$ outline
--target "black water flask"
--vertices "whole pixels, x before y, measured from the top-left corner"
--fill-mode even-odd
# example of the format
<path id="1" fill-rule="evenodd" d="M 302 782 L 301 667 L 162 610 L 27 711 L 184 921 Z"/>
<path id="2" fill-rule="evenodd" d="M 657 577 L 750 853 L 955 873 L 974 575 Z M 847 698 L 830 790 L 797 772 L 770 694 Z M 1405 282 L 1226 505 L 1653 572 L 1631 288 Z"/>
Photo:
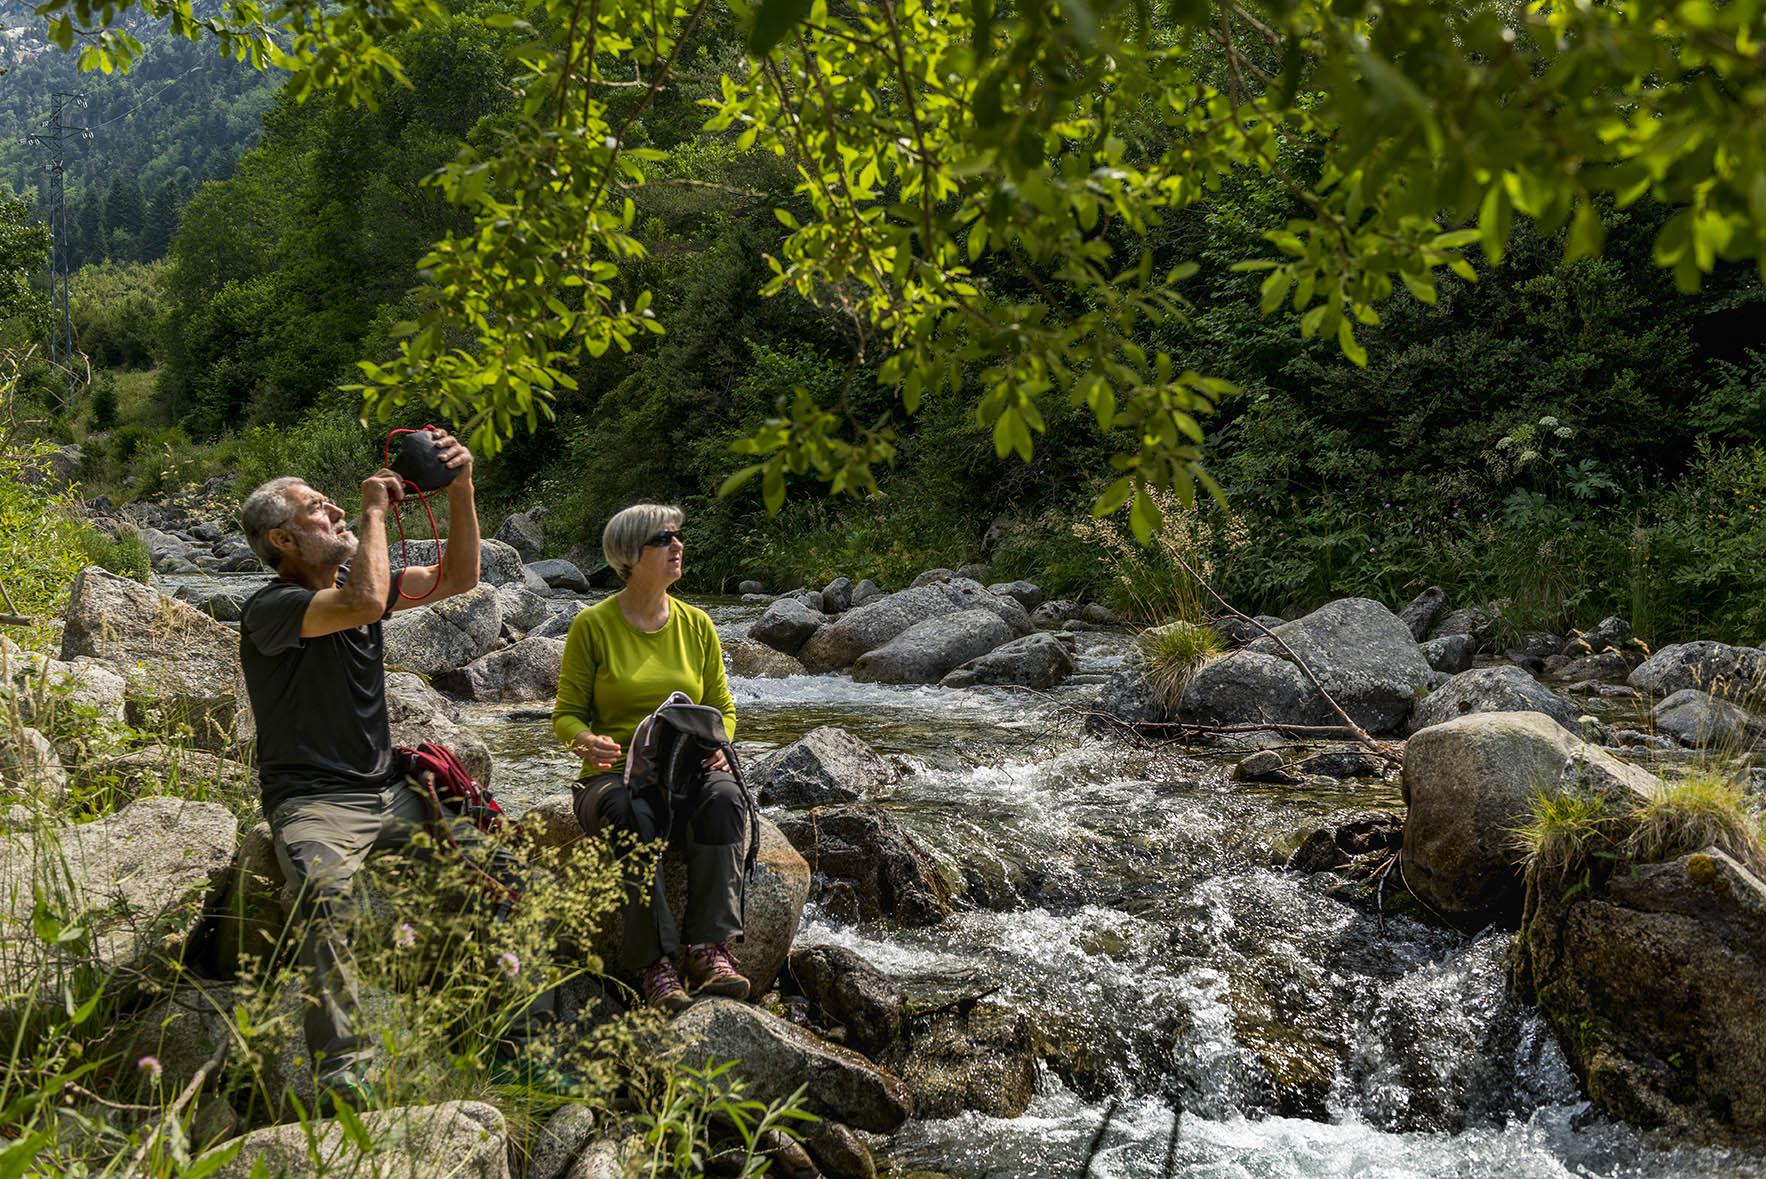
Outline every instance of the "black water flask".
<path id="1" fill-rule="evenodd" d="M 458 474 L 458 469 L 448 467 L 437 454 L 435 436 L 427 428 L 401 435 L 397 454 L 390 463 L 390 469 L 419 491 L 425 493 L 437 491 L 449 485 Z"/>

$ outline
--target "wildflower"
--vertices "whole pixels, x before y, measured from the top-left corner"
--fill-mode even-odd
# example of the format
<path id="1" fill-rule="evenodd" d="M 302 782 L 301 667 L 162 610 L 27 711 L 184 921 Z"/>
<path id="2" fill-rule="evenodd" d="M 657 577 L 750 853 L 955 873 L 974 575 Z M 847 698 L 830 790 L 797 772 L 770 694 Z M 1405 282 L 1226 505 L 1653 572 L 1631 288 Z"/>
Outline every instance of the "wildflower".
<path id="1" fill-rule="evenodd" d="M 515 978 L 520 972 L 521 964 L 517 955 L 511 951 L 503 951 L 498 958 L 498 964 L 510 978 Z"/>
<path id="2" fill-rule="evenodd" d="M 161 1063 L 157 1057 L 152 1055 L 144 1055 L 137 1062 L 137 1069 L 147 1074 L 152 1083 L 159 1084 L 163 1071 Z"/>
<path id="3" fill-rule="evenodd" d="M 394 932 L 394 945 L 400 949 L 408 949 L 414 946 L 416 937 L 413 927 L 408 923 L 401 923 Z"/>

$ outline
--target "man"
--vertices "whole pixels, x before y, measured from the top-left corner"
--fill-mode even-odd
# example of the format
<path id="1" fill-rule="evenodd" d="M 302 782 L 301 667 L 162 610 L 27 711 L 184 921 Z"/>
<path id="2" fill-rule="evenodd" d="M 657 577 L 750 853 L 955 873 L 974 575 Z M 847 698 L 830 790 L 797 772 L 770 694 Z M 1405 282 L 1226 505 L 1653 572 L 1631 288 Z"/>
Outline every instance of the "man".
<path id="1" fill-rule="evenodd" d="M 452 531 L 440 565 L 410 567 L 390 576 L 385 518 L 402 497 L 402 479 L 384 468 L 362 482 L 361 536 L 350 531 L 340 507 L 296 477 L 275 478 L 253 491 L 241 508 L 243 530 L 254 552 L 278 577 L 244 604 L 241 627 L 241 660 L 257 727 L 257 757 L 264 806 L 285 878 L 299 893 L 298 909 L 305 923 L 298 959 L 318 984 L 304 1024 L 321 1091 L 341 1095 L 358 1105 L 372 1097 L 365 1075 L 374 1045 L 355 1028 L 358 999 L 345 933 L 352 877 L 371 851 L 407 844 L 429 818 L 425 795 L 408 786 L 392 746 L 385 693 L 383 620 L 396 611 L 436 602 L 474 587 L 479 580 L 480 538 L 475 508 L 471 453 L 448 433 L 435 430 L 436 457 L 457 474 L 447 488 Z M 462 823 L 456 833 L 470 841 L 478 833 Z"/>

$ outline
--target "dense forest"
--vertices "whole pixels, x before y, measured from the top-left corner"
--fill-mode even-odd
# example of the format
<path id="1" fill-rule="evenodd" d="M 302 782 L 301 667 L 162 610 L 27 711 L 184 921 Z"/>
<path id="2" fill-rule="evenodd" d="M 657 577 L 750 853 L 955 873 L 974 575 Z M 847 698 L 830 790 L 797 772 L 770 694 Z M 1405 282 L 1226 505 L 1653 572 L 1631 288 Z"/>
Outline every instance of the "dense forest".
<path id="1" fill-rule="evenodd" d="M 1190 365 L 1240 386 L 1207 424 L 1210 465 L 1228 500 L 1170 518 L 1164 544 L 1190 546 L 1239 605 L 1287 614 L 1351 592 L 1396 603 L 1435 583 L 1463 602 L 1498 601 L 1510 628 L 1564 627 L 1619 612 L 1647 636 L 1766 640 L 1766 579 L 1758 572 L 1766 478 L 1766 294 L 1750 266 L 1720 264 L 1696 295 L 1683 295 L 1650 255 L 1667 207 L 1604 208 L 1605 254 L 1565 263 L 1562 237 L 1520 227 L 1499 266 L 1479 266 L 1478 282 L 1443 276 L 1433 305 L 1400 291 L 1358 335 L 1369 362 L 1358 368 L 1331 341 L 1303 338 L 1298 319 L 1261 313 L 1258 275 L 1234 271 L 1295 198 L 1274 180 L 1241 179 L 1148 230 L 1157 266 L 1198 265 L 1179 286 L 1188 314 L 1145 330 Z M 630 127 L 631 142 L 662 153 L 630 198 L 643 257 L 625 264 L 620 283 L 654 292 L 667 332 L 582 362 L 551 423 L 519 435 L 487 469 L 486 490 L 499 510 L 549 504 L 557 549 L 592 551 L 606 515 L 637 498 L 679 501 L 688 507 L 692 582 L 714 589 L 746 574 L 776 581 L 868 575 L 895 583 L 928 566 L 988 559 L 998 575 L 1031 575 L 1057 594 L 1102 596 L 1133 608 L 1166 558 L 1124 546 L 1114 521 L 1091 522 L 1087 506 L 1113 475 L 1089 410 L 1053 403 L 1033 462 L 1000 461 L 969 397 L 932 395 L 911 418 L 873 378 L 846 321 L 791 294 L 759 298 L 796 199 L 787 163 L 705 127 L 705 103 L 742 45 L 739 29 L 701 24 L 680 56 L 676 77 Z M 135 95 L 174 75 L 180 99 L 131 158 L 80 172 L 85 194 L 121 175 L 148 193 L 198 181 L 162 265 L 89 267 L 75 281 L 80 340 L 102 365 L 153 370 L 152 386 L 117 404 L 116 381 L 101 374 L 59 433 L 86 440 L 89 484 L 143 495 L 209 470 L 293 463 L 341 491 L 378 449 L 357 425 L 356 360 L 381 356 L 416 309 L 409 294 L 429 244 L 465 222 L 427 179 L 465 143 L 484 142 L 515 116 L 509 31 L 494 5 L 466 5 L 397 44 L 410 82 L 370 110 L 275 97 L 262 112 L 262 137 L 225 176 L 268 81 L 219 69 L 177 77 L 193 48 L 155 49 L 127 83 Z M 745 462 L 730 447 L 801 389 L 846 401 L 856 420 L 889 419 L 901 433 L 898 452 L 875 497 L 833 498 L 804 478 L 778 516 L 765 515 L 753 488 L 719 499 L 719 485 Z M 989 284 L 1058 307 L 1067 295 L 1054 277 L 989 257 L 980 264 Z M 82 259 L 150 260 L 148 239 L 119 224 Z M 18 80 L 50 67 L 31 57 L 6 78 L 0 134 L 24 124 Z M 93 80 L 89 123 L 153 116 L 117 114 Z M 15 145 L 0 175 L 29 175 Z"/>

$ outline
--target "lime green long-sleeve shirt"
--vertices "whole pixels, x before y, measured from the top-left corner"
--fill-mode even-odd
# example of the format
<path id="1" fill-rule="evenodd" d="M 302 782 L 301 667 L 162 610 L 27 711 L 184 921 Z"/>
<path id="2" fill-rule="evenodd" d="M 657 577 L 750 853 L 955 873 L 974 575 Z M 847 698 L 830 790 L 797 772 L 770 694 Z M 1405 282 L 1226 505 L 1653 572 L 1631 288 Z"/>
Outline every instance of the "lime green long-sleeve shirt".
<path id="1" fill-rule="evenodd" d="M 568 631 L 552 718 L 556 735 L 567 745 L 585 729 L 619 742 L 623 753 L 614 768 L 624 765 L 624 753 L 639 723 L 675 691 L 684 692 L 697 703 L 717 708 L 723 715 L 725 730 L 733 741 L 736 730 L 736 715 L 715 627 L 706 612 L 670 596 L 668 621 L 658 632 L 641 632 L 626 619 L 613 595 L 578 613 Z"/>

